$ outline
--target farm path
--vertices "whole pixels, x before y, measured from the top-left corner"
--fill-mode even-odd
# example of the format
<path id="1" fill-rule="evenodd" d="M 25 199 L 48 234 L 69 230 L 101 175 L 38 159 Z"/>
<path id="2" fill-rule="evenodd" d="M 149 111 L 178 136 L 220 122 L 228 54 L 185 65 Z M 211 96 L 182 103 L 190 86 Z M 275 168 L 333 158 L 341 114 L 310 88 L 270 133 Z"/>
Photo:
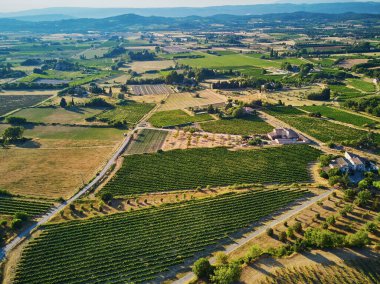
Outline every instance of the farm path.
<path id="1" fill-rule="evenodd" d="M 230 245 L 225 249 L 224 253 L 228 254 L 238 249 L 249 242 L 256 237 L 266 232 L 267 229 L 275 226 L 283 222 L 296 215 L 302 211 L 313 205 L 317 202 L 329 196 L 334 190 L 329 190 L 321 194 L 313 197 L 309 199 L 305 202 L 298 206 L 293 209 L 289 208 L 290 210 L 274 219 L 274 220 L 256 229 L 239 240 L 237 240 L 234 244 Z M 173 282 L 173 284 L 187 284 L 195 277 L 194 273 L 190 272 L 183 277 Z M 216 259 L 214 257 L 209 260 L 211 264 L 215 263 Z"/>

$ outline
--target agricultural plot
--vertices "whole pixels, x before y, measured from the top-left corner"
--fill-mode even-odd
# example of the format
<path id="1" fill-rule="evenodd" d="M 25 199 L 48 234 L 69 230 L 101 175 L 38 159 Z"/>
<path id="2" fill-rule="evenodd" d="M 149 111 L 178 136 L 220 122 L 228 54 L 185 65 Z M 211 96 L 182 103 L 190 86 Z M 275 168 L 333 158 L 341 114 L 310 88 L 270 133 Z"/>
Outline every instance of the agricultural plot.
<path id="1" fill-rule="evenodd" d="M 253 66 L 261 68 L 280 68 L 281 64 L 281 61 L 267 60 L 259 58 L 256 56 L 251 56 L 248 54 L 234 54 L 218 56 L 205 53 L 200 53 L 198 54 L 204 56 L 203 58 L 189 59 L 182 59 L 178 60 L 180 64 L 188 65 L 195 68 L 227 68 L 225 67 L 232 68 L 246 66 Z"/>
<path id="2" fill-rule="evenodd" d="M 329 85 L 329 88 L 333 91 L 334 97 L 337 97 L 339 101 L 344 101 L 350 99 L 362 97 L 366 95 L 358 90 L 351 88 L 346 87 L 348 86 L 338 85 Z"/>
<path id="3" fill-rule="evenodd" d="M 309 283 L 319 283 L 323 284 L 334 283 L 350 284 L 350 283 L 373 284 L 379 283 L 380 275 L 380 261 L 377 259 L 357 259 L 359 260 L 345 262 L 344 265 L 339 265 L 335 264 L 331 265 L 325 265 L 321 264 L 280 269 L 270 276 L 268 276 L 266 280 L 259 282 L 262 284 L 274 284 Z"/>
<path id="4" fill-rule="evenodd" d="M 365 80 L 357 79 L 348 79 L 348 84 L 352 86 L 354 88 L 362 92 L 366 92 L 367 93 L 376 91 L 375 85 L 373 83 L 364 81 Z"/>
<path id="5" fill-rule="evenodd" d="M 181 125 L 191 124 L 191 123 L 207 121 L 213 120 L 212 116 L 208 114 L 197 114 L 192 116 L 186 113 L 185 111 L 181 110 L 172 110 L 170 111 L 163 111 L 154 113 L 149 120 L 150 123 L 155 127 L 167 127 Z"/>
<path id="6" fill-rule="evenodd" d="M 225 148 L 177 150 L 147 155 L 136 155 L 126 157 L 122 167 L 104 188 L 103 191 L 112 193 L 116 195 L 124 195 L 164 191 L 193 189 L 198 187 L 215 186 L 224 186 L 239 183 L 287 183 L 309 181 L 310 177 L 307 169 L 309 164 L 314 161 L 320 155 L 320 151 L 305 145 L 292 145 L 292 146 L 268 148 L 257 150 L 231 151 Z"/>
<path id="7" fill-rule="evenodd" d="M 211 90 L 205 90 L 197 93 L 200 96 L 198 97 L 191 93 L 178 93 L 170 94 L 168 98 L 164 104 L 160 105 L 159 110 L 162 111 L 181 109 L 202 107 L 210 105 L 215 105 L 219 106 L 224 104 L 227 100 L 225 97 L 216 93 Z"/>
<path id="8" fill-rule="evenodd" d="M 160 85 L 130 85 L 129 87 L 134 95 L 153 95 L 168 94 L 172 94 L 176 92 L 170 87 L 166 85 L 158 84 Z"/>
<path id="9" fill-rule="evenodd" d="M 38 201 L 33 201 L 24 199 L 5 197 L 0 197 L 0 215 L 13 215 L 19 212 L 25 213 L 29 216 L 32 217 L 43 214 L 48 211 L 52 204 L 46 202 Z"/>
<path id="10" fill-rule="evenodd" d="M 305 106 L 300 108 L 308 112 L 312 112 L 316 113 L 317 112 L 321 113 L 322 116 L 341 122 L 351 124 L 360 127 L 362 127 L 367 124 L 375 124 L 379 122 L 363 116 L 350 113 L 343 110 L 341 110 L 334 108 L 326 106 Z"/>
<path id="11" fill-rule="evenodd" d="M 307 116 L 304 112 L 291 107 L 284 107 L 280 108 L 273 108 L 267 112 L 295 128 L 325 143 L 331 142 L 340 143 L 345 141 L 349 141 L 356 140 L 368 134 L 368 132 L 364 130 L 360 130 L 321 119 Z M 380 142 L 380 135 L 375 133 L 375 140 Z"/>
<path id="12" fill-rule="evenodd" d="M 204 131 L 214 133 L 223 133 L 237 135 L 265 134 L 273 130 L 273 127 L 268 124 L 260 118 L 255 116 L 249 116 L 249 117 L 237 119 L 238 118 L 230 119 L 223 119 L 215 121 L 204 123 L 201 124 L 201 127 Z"/>
<path id="13" fill-rule="evenodd" d="M 136 61 L 130 64 L 129 65 L 130 69 L 131 69 L 136 72 L 140 73 L 144 73 L 148 71 L 158 71 L 172 67 L 175 65 L 174 61 L 170 60 L 156 60 L 154 61 Z"/>
<path id="14" fill-rule="evenodd" d="M 8 113 L 14 110 L 35 105 L 49 98 L 51 96 L 45 95 L 0 95 L 0 116 Z"/>
<path id="15" fill-rule="evenodd" d="M 85 59 L 89 59 L 100 58 L 104 56 L 109 50 L 109 48 L 105 47 L 101 47 L 99 48 L 94 48 L 88 49 L 84 51 L 77 54 L 78 55 L 73 56 L 74 59 L 79 59 L 83 56 Z"/>
<path id="16" fill-rule="evenodd" d="M 304 196 L 308 192 L 303 190 L 291 190 L 275 189 L 273 190 L 252 190 L 241 193 L 231 193 L 209 198 L 195 200 L 153 208 L 94 218 L 84 221 L 75 221 L 58 224 L 47 225 L 40 236 L 31 241 L 22 253 L 21 260 L 17 268 L 14 283 L 19 284 L 56 283 L 64 279 L 65 283 L 127 283 L 164 282 L 160 276 L 174 266 L 184 264 L 185 260 L 192 259 L 195 255 L 208 247 L 213 248 L 221 240 L 229 242 L 228 236 L 233 233 L 238 233 L 242 229 L 270 214 L 282 209 L 290 203 Z"/>
<path id="17" fill-rule="evenodd" d="M 87 108 L 77 107 L 66 108 L 54 107 L 45 107 L 41 108 L 26 108 L 19 111 L 11 115 L 14 116 L 26 118 L 28 122 L 49 123 L 74 124 L 84 124 L 86 123 L 85 119 L 96 115 L 102 112 L 104 109 Z"/>
<path id="18" fill-rule="evenodd" d="M 102 113 L 96 116 L 97 120 L 104 122 L 112 123 L 117 123 L 119 122 L 125 124 L 135 124 L 139 122 L 144 116 L 146 114 L 154 108 L 155 104 L 144 103 L 140 103 L 133 101 L 128 101 L 125 105 L 121 105 L 111 110 Z"/>
<path id="19" fill-rule="evenodd" d="M 154 153 L 161 149 L 163 145 L 168 134 L 168 132 L 159 130 L 147 129 L 143 129 L 138 132 L 131 142 L 126 151 L 126 154 L 129 155 L 149 153 Z"/>

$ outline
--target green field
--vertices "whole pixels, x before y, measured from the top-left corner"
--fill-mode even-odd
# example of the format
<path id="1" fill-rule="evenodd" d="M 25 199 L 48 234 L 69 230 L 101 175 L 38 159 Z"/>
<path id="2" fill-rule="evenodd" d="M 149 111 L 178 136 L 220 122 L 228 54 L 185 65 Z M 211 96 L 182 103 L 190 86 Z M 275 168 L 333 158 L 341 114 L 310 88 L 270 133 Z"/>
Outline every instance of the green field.
<path id="1" fill-rule="evenodd" d="M 268 124 L 260 118 L 254 116 L 250 116 L 250 117 L 238 119 L 234 118 L 235 119 L 223 119 L 211 122 L 204 123 L 200 124 L 202 129 L 207 132 L 218 133 L 223 133 L 237 135 L 265 134 L 273 130 L 273 127 Z"/>
<path id="2" fill-rule="evenodd" d="M 346 87 L 347 86 L 341 85 L 329 85 L 329 87 L 333 92 L 335 97 L 338 96 L 339 101 L 344 101 L 350 99 L 362 97 L 366 95 L 367 95 L 355 89 Z"/>
<path id="3" fill-rule="evenodd" d="M 326 106 L 305 106 L 303 107 L 299 107 L 302 109 L 309 112 L 315 112 L 313 113 L 319 112 L 323 116 L 341 122 L 350 124 L 361 127 L 366 124 L 374 124 L 379 122 L 363 116 L 350 113 L 343 110 L 341 110 L 334 108 Z"/>
<path id="4" fill-rule="evenodd" d="M 144 129 L 138 132 L 138 136 L 132 140 L 126 151 L 126 154 L 131 155 L 135 154 L 154 153 L 158 151 L 162 146 L 167 136 L 168 132 L 159 130 L 148 129 Z"/>
<path id="5" fill-rule="evenodd" d="M 53 204 L 45 202 L 37 201 L 39 202 L 16 198 L 0 197 L 0 215 L 13 215 L 20 212 L 28 214 L 31 217 L 39 215 L 44 213 L 47 212 L 52 205 Z"/>
<path id="6" fill-rule="evenodd" d="M 242 193 L 232 193 L 209 198 L 201 199 L 141 210 L 78 221 L 47 225 L 41 235 L 30 241 L 22 253 L 21 260 L 16 270 L 14 284 L 67 283 L 73 284 L 86 283 L 162 283 L 162 279 L 157 279 L 158 275 L 169 271 L 172 266 L 184 264 L 185 260 L 192 259 L 198 253 L 211 246 L 214 248 L 217 243 L 224 240 L 230 243 L 228 236 L 233 233 L 237 233 L 266 216 L 282 209 L 290 203 L 306 195 L 308 191 L 300 190 L 295 190 L 273 189 L 275 190 L 253 190 Z"/>
<path id="7" fill-rule="evenodd" d="M 144 116 L 146 114 L 154 108 L 154 104 L 143 103 L 139 103 L 132 101 L 128 101 L 126 105 L 118 106 L 114 109 L 107 111 L 96 116 L 97 119 L 101 121 L 111 123 L 115 123 L 120 122 L 126 124 L 135 124 L 139 122 Z"/>
<path id="8" fill-rule="evenodd" d="M 12 111 L 20 108 L 32 106 L 37 104 L 49 98 L 51 96 L 41 95 L 0 95 L 0 116 L 8 113 Z"/>
<path id="9" fill-rule="evenodd" d="M 88 108 L 74 107 L 69 108 L 51 107 L 45 107 L 41 108 L 26 108 L 19 111 L 11 115 L 13 116 L 26 118 L 28 122 L 47 123 L 75 124 L 76 123 L 85 123 L 85 119 L 101 113 L 103 109 Z"/>
<path id="10" fill-rule="evenodd" d="M 325 120 L 317 118 L 309 117 L 308 115 L 301 111 L 291 107 L 280 107 L 278 108 L 273 108 L 267 111 L 271 115 L 272 115 L 285 122 L 291 126 L 325 143 L 331 142 L 340 143 L 345 141 L 356 140 L 368 133 L 367 131 L 355 129 L 350 127 L 338 124 Z M 380 143 L 380 135 L 375 133 L 375 139 Z"/>
<path id="11" fill-rule="evenodd" d="M 38 126 L 26 125 L 24 136 L 28 138 L 44 139 L 65 140 L 103 140 L 117 141 L 122 139 L 124 131 L 119 129 L 111 128 L 84 127 L 58 126 Z M 11 125 L 5 124 L 0 124 L 0 134 Z"/>
<path id="12" fill-rule="evenodd" d="M 200 55 L 204 56 L 204 58 L 188 59 L 182 59 L 178 60 L 179 63 L 193 67 L 200 68 L 232 68 L 246 66 L 253 66 L 261 68 L 270 68 L 272 67 L 277 68 L 281 68 L 281 61 L 269 60 L 261 59 L 254 56 L 250 56 L 250 54 L 237 54 L 218 56 L 199 52 Z"/>
<path id="13" fill-rule="evenodd" d="M 164 191 L 194 189 L 198 187 L 215 186 L 222 186 L 246 183 L 288 183 L 309 181 L 308 164 L 315 161 L 320 154 L 318 150 L 305 145 L 294 145 L 282 147 L 268 148 L 258 150 L 230 151 L 224 148 L 177 150 L 154 154 L 129 156 L 125 158 L 122 167 L 104 188 L 103 191 L 112 193 L 116 195 L 124 195 Z"/>
<path id="14" fill-rule="evenodd" d="M 365 80 L 357 79 L 348 79 L 348 84 L 357 89 L 363 92 L 367 92 L 365 93 L 371 92 L 375 92 L 376 90 L 375 86 L 373 83 L 364 81 Z"/>
<path id="15" fill-rule="evenodd" d="M 208 114 L 201 114 L 192 116 L 186 113 L 185 111 L 181 110 L 173 110 L 169 111 L 165 111 L 157 112 L 153 114 L 149 121 L 154 127 L 167 127 L 172 126 L 183 125 L 197 122 L 201 122 L 211 120 L 213 120 L 213 117 Z"/>

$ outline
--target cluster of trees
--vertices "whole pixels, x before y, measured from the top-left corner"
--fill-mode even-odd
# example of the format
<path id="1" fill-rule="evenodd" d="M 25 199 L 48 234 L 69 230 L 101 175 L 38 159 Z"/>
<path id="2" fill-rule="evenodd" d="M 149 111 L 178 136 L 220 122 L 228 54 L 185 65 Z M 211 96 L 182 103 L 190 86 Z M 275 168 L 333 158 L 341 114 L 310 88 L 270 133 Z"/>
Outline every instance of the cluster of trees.
<path id="1" fill-rule="evenodd" d="M 253 88 L 260 89 L 260 91 L 263 85 L 265 90 L 281 90 L 283 87 L 282 83 L 277 81 L 271 81 L 264 79 L 259 79 L 251 77 L 249 78 L 245 78 L 237 79 L 226 81 L 219 81 L 215 83 L 212 84 L 212 88 L 215 89 L 230 89 L 249 88 Z"/>
<path id="2" fill-rule="evenodd" d="M 331 92 L 332 91 L 328 88 L 324 88 L 321 92 L 322 93 L 312 93 L 308 94 L 307 98 L 310 100 L 321 101 L 326 101 L 330 100 Z"/>
<path id="3" fill-rule="evenodd" d="M 23 139 L 24 129 L 23 127 L 19 126 L 12 126 L 5 129 L 2 135 L 2 137 L 0 141 L 3 146 L 7 145 L 7 144 L 16 142 Z"/>
<path id="4" fill-rule="evenodd" d="M 109 108 L 113 108 L 114 106 L 106 101 L 102 98 L 92 98 L 90 101 L 85 104 L 86 107 Z"/>
<path id="5" fill-rule="evenodd" d="M 84 96 L 87 94 L 87 90 L 84 87 L 80 86 L 77 86 L 73 87 L 68 87 L 58 92 L 58 96 L 62 96 L 67 95 L 83 97 Z"/>
<path id="6" fill-rule="evenodd" d="M 378 148 L 378 144 L 376 140 L 375 134 L 372 132 L 368 132 L 367 134 L 352 140 L 346 140 L 342 142 L 342 145 L 346 146 L 350 146 L 356 148 L 362 149 L 375 150 Z"/>
<path id="7" fill-rule="evenodd" d="M 113 48 L 105 54 L 104 55 L 105 58 L 112 58 L 117 57 L 126 53 L 126 49 L 123 47 L 120 46 Z"/>
<path id="8" fill-rule="evenodd" d="M 241 274 L 242 268 L 241 270 L 241 265 L 237 262 L 228 263 L 227 256 L 223 254 L 219 254 L 217 257 L 218 259 L 217 264 L 214 266 L 210 264 L 209 260 L 205 258 L 201 258 L 195 262 L 192 269 L 195 275 L 201 280 L 210 281 L 211 283 L 222 284 L 228 284 L 233 283 L 239 280 Z"/>
<path id="9" fill-rule="evenodd" d="M 351 109 L 357 111 L 362 111 L 376 116 L 380 116 L 380 96 L 375 96 L 368 98 L 354 99 L 348 100 L 343 103 L 343 107 Z"/>
<path id="10" fill-rule="evenodd" d="M 128 85 L 137 85 L 154 84 L 161 84 L 165 83 L 165 78 L 131 78 L 126 81 L 127 86 Z"/>
<path id="11" fill-rule="evenodd" d="M 359 64 L 352 67 L 352 69 L 354 72 L 361 73 L 373 78 L 380 78 L 380 70 L 379 68 L 375 68 L 380 66 L 380 59 L 372 59 L 365 63 Z"/>
<path id="12" fill-rule="evenodd" d="M 12 69 L 12 65 L 9 63 L 5 64 L 0 64 L 0 79 L 9 78 L 19 78 L 25 76 L 26 74 L 25 72 L 21 71 L 14 70 Z"/>
<path id="13" fill-rule="evenodd" d="M 139 51 L 135 52 L 131 51 L 128 53 L 129 58 L 133 61 L 147 61 L 154 60 L 156 56 L 156 54 L 154 53 L 152 53 L 147 50 L 142 50 L 144 51 Z"/>
<path id="14" fill-rule="evenodd" d="M 1 85 L 1 89 L 6 90 L 46 90 L 57 89 L 66 88 L 70 85 L 66 83 L 64 83 L 56 85 L 43 83 L 39 83 L 29 82 L 31 83 L 23 82 L 14 82 L 12 83 L 6 83 Z"/>

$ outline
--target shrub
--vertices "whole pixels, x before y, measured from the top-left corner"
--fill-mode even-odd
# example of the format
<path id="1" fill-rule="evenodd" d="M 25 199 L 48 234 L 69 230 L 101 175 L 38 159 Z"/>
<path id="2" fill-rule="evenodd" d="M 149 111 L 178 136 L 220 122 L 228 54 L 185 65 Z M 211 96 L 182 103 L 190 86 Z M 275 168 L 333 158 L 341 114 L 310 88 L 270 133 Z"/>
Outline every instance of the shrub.
<path id="1" fill-rule="evenodd" d="M 301 232 L 302 234 L 302 225 L 301 223 L 297 221 L 293 226 L 294 231 L 300 234 Z"/>
<path id="2" fill-rule="evenodd" d="M 355 202 L 355 204 L 361 207 L 363 207 L 368 204 L 371 198 L 371 194 L 369 190 L 364 190 L 359 192 L 354 202 Z"/>
<path id="3" fill-rule="evenodd" d="M 7 117 L 6 120 L 7 123 L 14 125 L 21 125 L 27 123 L 27 119 L 26 118 L 18 117 Z"/>
<path id="4" fill-rule="evenodd" d="M 258 257 L 262 255 L 263 251 L 258 245 L 253 245 L 248 251 L 245 256 L 245 262 L 248 263 L 252 262 L 253 261 L 258 258 Z"/>
<path id="5" fill-rule="evenodd" d="M 377 230 L 377 224 L 373 222 L 367 222 L 365 225 L 366 232 L 367 231 L 371 233 L 375 233 Z"/>
<path id="6" fill-rule="evenodd" d="M 354 234 L 347 235 L 345 239 L 345 241 L 348 246 L 355 247 L 362 247 L 370 243 L 370 240 L 368 236 L 368 233 L 362 230 Z"/>
<path id="7" fill-rule="evenodd" d="M 210 263 L 208 259 L 204 258 L 199 258 L 194 264 L 192 270 L 193 272 L 198 278 L 209 279 L 209 276 L 212 274 L 213 268 Z"/>
<path id="8" fill-rule="evenodd" d="M 23 221 L 20 219 L 13 219 L 11 224 L 11 228 L 14 230 L 16 230 L 21 229 L 23 225 Z"/>
<path id="9" fill-rule="evenodd" d="M 329 225 L 334 225 L 336 224 L 336 220 L 334 215 L 330 216 L 326 218 L 326 223 Z"/>
<path id="10" fill-rule="evenodd" d="M 272 228 L 268 228 L 266 231 L 266 234 L 269 236 L 273 236 L 273 232 L 274 233 Z"/>
<path id="11" fill-rule="evenodd" d="M 224 265 L 228 264 L 228 257 L 225 253 L 221 252 L 217 252 L 215 256 L 216 261 L 216 265 Z"/>
<path id="12" fill-rule="evenodd" d="M 29 217 L 28 216 L 25 212 L 16 212 L 14 215 L 14 219 L 19 219 L 24 222 L 28 220 Z"/>
<path id="13" fill-rule="evenodd" d="M 105 192 L 101 194 L 101 200 L 107 203 L 113 199 L 113 197 L 112 193 L 106 192 Z"/>
<path id="14" fill-rule="evenodd" d="M 240 278 L 241 272 L 242 270 L 240 266 L 237 262 L 230 263 L 232 264 L 221 266 L 216 268 L 214 272 L 214 275 L 211 276 L 211 281 L 212 283 L 221 284 L 230 284 L 235 282 L 239 280 Z"/>
<path id="15" fill-rule="evenodd" d="M 294 229 L 292 227 L 288 227 L 286 233 L 287 237 L 293 239 L 295 237 L 294 233 Z"/>
<path id="16" fill-rule="evenodd" d="M 315 228 L 311 228 L 306 230 L 304 235 L 306 244 L 313 247 L 322 248 L 332 248 L 342 246 L 344 243 L 344 236 L 324 229 Z"/>
<path id="17" fill-rule="evenodd" d="M 283 231 L 279 233 L 278 237 L 281 242 L 286 242 L 287 240 L 287 236 L 286 232 Z"/>

